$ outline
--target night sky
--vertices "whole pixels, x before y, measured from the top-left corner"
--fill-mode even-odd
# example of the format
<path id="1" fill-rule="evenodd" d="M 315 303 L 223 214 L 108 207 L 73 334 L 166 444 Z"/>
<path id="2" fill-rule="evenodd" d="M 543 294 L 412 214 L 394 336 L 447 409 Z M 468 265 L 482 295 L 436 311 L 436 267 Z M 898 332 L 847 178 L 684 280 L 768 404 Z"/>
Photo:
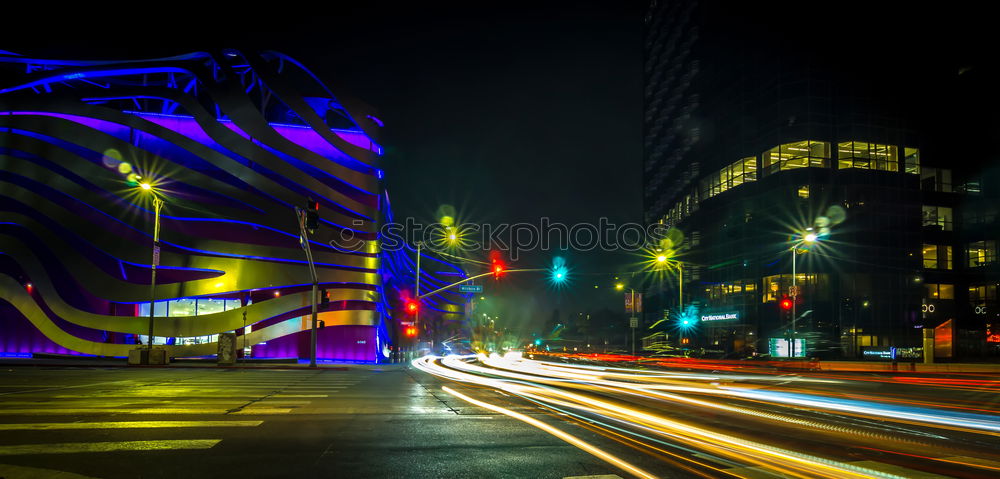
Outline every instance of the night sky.
<path id="1" fill-rule="evenodd" d="M 454 9 L 391 5 L 339 7 L 337 16 L 221 20 L 157 19 L 141 28 L 170 34 L 144 35 L 134 28 L 87 28 L 46 25 L 48 31 L 5 29 L 0 48 L 25 54 L 70 58 L 142 58 L 224 47 L 280 50 L 298 59 L 325 80 L 376 108 L 386 125 L 382 141 L 387 150 L 382 164 L 396 217 L 432 222 L 441 203 L 455 206 L 459 221 L 473 223 L 538 222 L 542 216 L 563 223 L 596 222 L 602 215 L 614 222 L 641 221 L 642 20 L 647 2 L 633 1 L 583 7 L 569 4 L 525 7 L 492 4 Z M 949 105 L 947 82 L 963 66 L 997 67 L 985 14 L 968 9 L 960 2 L 946 12 L 936 7 L 907 7 L 837 4 L 837 10 L 783 9 L 788 20 L 810 19 L 813 50 L 837 61 L 847 59 L 844 73 L 877 71 L 887 65 L 912 73 L 915 111 L 928 110 L 931 98 L 940 105 Z M 553 292 L 540 275 L 509 276 L 502 284 L 487 283 L 488 311 L 514 320 L 511 325 L 534 325 L 550 318 L 555 307 L 564 314 L 604 307 L 621 310 L 620 297 L 609 289 L 612 274 L 639 260 L 635 255 L 564 251 L 575 276 L 572 287 Z M 733 22 L 749 24 L 772 15 L 749 5 L 733 13 Z M 542 252 L 522 258 L 517 267 L 546 267 L 555 252 Z M 793 41 L 799 29 L 768 31 L 778 41 Z M 103 24 L 136 24 L 132 19 Z"/>

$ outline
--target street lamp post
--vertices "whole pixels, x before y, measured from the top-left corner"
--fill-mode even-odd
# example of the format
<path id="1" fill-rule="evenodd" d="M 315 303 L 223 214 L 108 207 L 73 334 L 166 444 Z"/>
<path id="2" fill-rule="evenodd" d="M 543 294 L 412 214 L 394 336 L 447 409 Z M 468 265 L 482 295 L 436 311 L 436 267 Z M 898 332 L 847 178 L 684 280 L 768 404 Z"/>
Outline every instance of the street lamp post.
<path id="1" fill-rule="evenodd" d="M 154 214 L 154 221 L 153 244 L 151 268 L 150 302 L 148 326 L 147 347 L 149 351 L 147 357 L 147 363 L 152 363 L 151 359 L 153 347 L 154 322 L 155 293 L 157 268 L 160 258 L 160 246 L 159 242 L 160 222 L 160 212 L 164 201 L 154 196 L 153 198 Z M 152 189 L 149 183 L 143 183 L 142 188 L 148 191 Z"/>
<path id="2" fill-rule="evenodd" d="M 420 266 L 422 242 L 418 241 L 416 244 L 416 260 L 415 297 L 419 302 L 420 296 Z M 419 328 L 420 320 L 420 308 L 418 308 L 414 315 L 414 326 Z"/>
<path id="3" fill-rule="evenodd" d="M 791 337 L 789 343 L 790 353 L 790 357 L 795 358 L 795 340 L 797 317 L 797 302 L 798 290 L 797 283 L 796 260 L 798 253 L 798 248 L 804 244 L 813 244 L 817 239 L 817 235 L 811 232 L 806 234 L 792 246 L 792 288 L 791 292 L 792 306 L 791 310 L 792 314 L 791 331 Z"/>

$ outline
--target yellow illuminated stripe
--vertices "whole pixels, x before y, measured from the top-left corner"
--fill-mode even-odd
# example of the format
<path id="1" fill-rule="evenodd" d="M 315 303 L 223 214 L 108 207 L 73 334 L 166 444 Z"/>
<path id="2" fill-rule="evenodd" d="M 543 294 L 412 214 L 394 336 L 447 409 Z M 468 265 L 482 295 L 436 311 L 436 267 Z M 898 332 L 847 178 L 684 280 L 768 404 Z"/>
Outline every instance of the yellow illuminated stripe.
<path id="1" fill-rule="evenodd" d="M 635 466 L 582 440 L 549 425 L 528 416 L 498 406 L 473 399 L 444 386 L 442 389 L 447 393 L 483 408 L 489 409 L 514 418 L 547 432 L 601 459 L 634 475 L 645 478 L 653 478 L 657 477 Z"/>
<path id="2" fill-rule="evenodd" d="M 225 414 L 229 410 L 220 408 L 155 408 L 133 409 L 113 409 L 91 408 L 60 409 L 50 408 L 41 408 L 39 409 L 0 409 L 0 415 L 50 415 L 73 414 L 182 414 Z"/>
<path id="3" fill-rule="evenodd" d="M 4 446 L 0 446 L 0 456 L 47 454 L 94 453 L 121 451 L 135 451 L 209 449 L 219 443 L 222 439 L 198 439 L 194 440 L 164 440 L 142 441 L 98 442 L 39 444 Z"/>
<path id="4" fill-rule="evenodd" d="M 237 411 L 232 412 L 231 414 L 249 415 L 258 414 L 283 414 L 288 413 L 293 410 L 289 408 L 277 408 L 260 407 L 256 408 L 247 408 Z"/>
<path id="5" fill-rule="evenodd" d="M 252 427 L 259 426 L 263 421 L 250 421 L 238 420 L 236 421 L 129 421 L 107 422 L 59 423 L 34 423 L 12 424 L 0 424 L 0 431 L 7 430 L 51 430 L 74 429 L 115 429 L 138 428 L 172 428 L 195 427 Z"/>

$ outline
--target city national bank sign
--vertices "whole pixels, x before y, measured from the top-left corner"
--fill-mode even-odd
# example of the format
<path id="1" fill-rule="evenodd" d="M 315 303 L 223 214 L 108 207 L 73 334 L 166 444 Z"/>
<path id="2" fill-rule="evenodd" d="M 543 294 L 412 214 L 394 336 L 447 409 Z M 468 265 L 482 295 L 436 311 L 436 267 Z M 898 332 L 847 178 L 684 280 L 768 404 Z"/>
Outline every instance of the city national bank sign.
<path id="1" fill-rule="evenodd" d="M 700 318 L 702 322 L 714 321 L 735 320 L 739 320 L 739 312 L 724 312 L 722 313 L 716 313 L 702 314 Z"/>

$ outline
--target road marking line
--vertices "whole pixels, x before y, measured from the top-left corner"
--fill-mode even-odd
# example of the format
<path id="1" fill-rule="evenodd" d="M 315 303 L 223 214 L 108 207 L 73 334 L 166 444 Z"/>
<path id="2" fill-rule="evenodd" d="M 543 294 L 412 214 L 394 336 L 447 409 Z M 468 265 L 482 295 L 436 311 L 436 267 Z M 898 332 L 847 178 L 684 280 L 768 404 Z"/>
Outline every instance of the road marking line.
<path id="1" fill-rule="evenodd" d="M 9 430 L 53 430 L 76 429 L 117 429 L 140 428 L 172 428 L 195 427 L 253 427 L 258 426 L 264 422 L 257 420 L 235 420 L 233 421 L 129 421 L 107 422 L 59 423 L 33 423 L 11 424 L 0 424 L 0 431 Z"/>
<path id="2" fill-rule="evenodd" d="M 329 395 L 325 394 L 278 394 L 270 397 L 277 398 L 322 398 L 329 397 Z"/>
<path id="3" fill-rule="evenodd" d="M 257 407 L 250 407 L 231 412 L 228 414 L 239 415 L 253 415 L 258 414 L 262 415 L 271 414 L 287 414 L 293 410 L 289 408 Z"/>
<path id="4" fill-rule="evenodd" d="M 6 446 L 0 446 L 0 456 L 46 454 L 93 453 L 121 451 L 149 451 L 156 450 L 209 449 L 219 443 L 222 439 L 197 439 L 195 440 L 164 440 L 142 441 L 98 442 L 74 443 L 37 444 Z"/>
<path id="5" fill-rule="evenodd" d="M 158 408 L 124 409 L 78 408 L 72 409 L 43 408 L 39 409 L 0 409 L 0 415 L 49 415 L 72 414 L 185 414 L 224 414 L 229 410 L 220 408 L 204 408 L 200 409 L 190 408 Z"/>
<path id="6" fill-rule="evenodd" d="M 98 479 L 91 476 L 86 476 L 74 473 L 49 469 L 21 466 L 17 466 L 5 464 L 0 464 L 0 477 L 4 477 L 12 479 L 17 478 L 36 478 L 59 479 Z"/>

